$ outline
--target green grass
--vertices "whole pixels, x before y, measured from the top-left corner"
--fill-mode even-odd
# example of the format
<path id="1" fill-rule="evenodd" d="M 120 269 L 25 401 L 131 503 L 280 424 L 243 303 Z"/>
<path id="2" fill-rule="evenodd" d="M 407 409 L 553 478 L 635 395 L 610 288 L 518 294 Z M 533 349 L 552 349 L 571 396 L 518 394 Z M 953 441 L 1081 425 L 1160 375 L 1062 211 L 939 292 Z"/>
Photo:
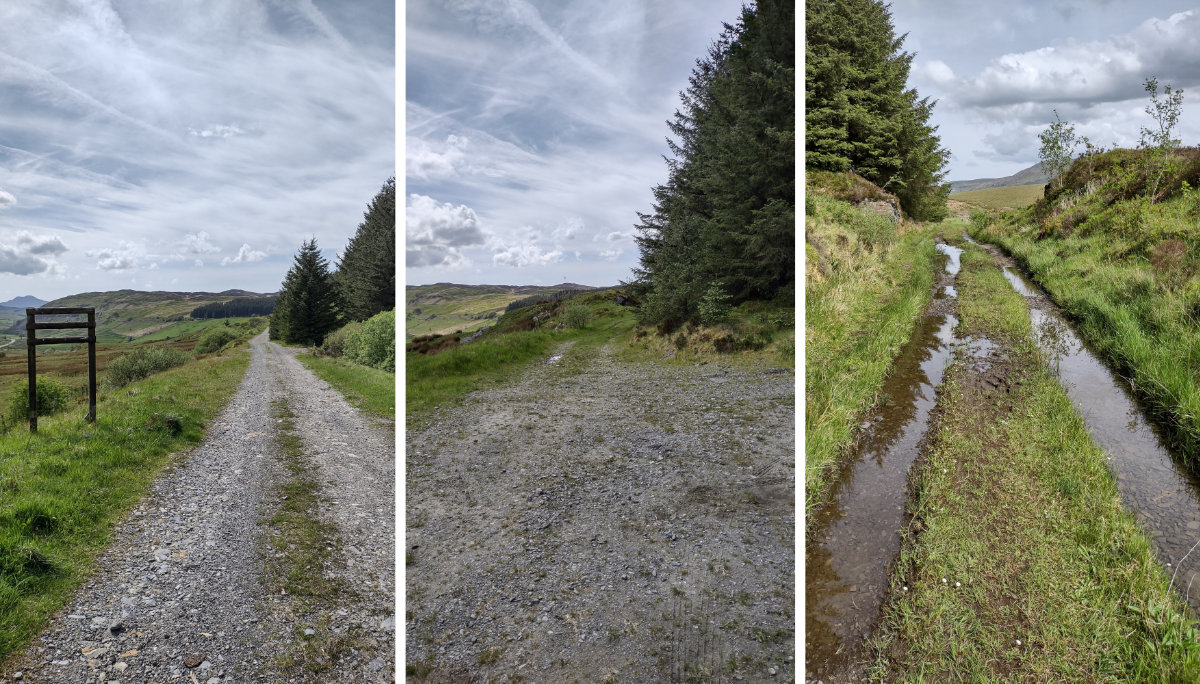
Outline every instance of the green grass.
<path id="1" fill-rule="evenodd" d="M 1092 443 L 1081 418 L 1056 379 L 1046 371 L 1033 343 L 1026 305 L 981 250 L 965 253 L 958 286 L 963 332 L 1005 341 L 1012 350 L 1009 391 L 983 395 L 967 383 L 963 359 L 951 366 L 938 404 L 942 409 L 927 460 L 919 464 L 910 511 L 913 516 L 892 581 L 891 601 L 886 605 L 873 676 L 888 681 L 1196 681 L 1200 676 L 1200 648 L 1182 597 L 1169 589 L 1169 580 L 1133 515 L 1124 509 L 1103 452 Z"/>
<path id="2" fill-rule="evenodd" d="M 1044 185 L 1040 184 L 1011 186 L 964 192 L 950 195 L 949 199 L 958 201 L 984 209 L 1001 209 L 1006 208 L 1013 209 L 1027 206 L 1032 204 L 1043 196 Z"/>
<path id="3" fill-rule="evenodd" d="M 937 253 L 934 240 L 937 226 L 897 225 L 885 218 L 815 193 L 807 197 L 806 236 L 807 272 L 806 278 L 805 477 L 806 512 L 822 500 L 839 460 L 853 440 L 859 422 L 872 406 L 895 357 L 912 332 L 916 320 L 930 299 Z"/>
<path id="4" fill-rule="evenodd" d="M 215 326 L 224 326 L 226 319 L 231 325 L 245 323 L 253 319 L 249 317 L 236 317 L 238 318 L 222 319 L 190 320 L 175 322 L 152 333 L 139 337 L 137 341 L 152 341 L 181 338 L 189 336 L 194 336 L 206 329 Z"/>
<path id="5" fill-rule="evenodd" d="M 0 436 L 0 661 L 23 647 L 64 604 L 92 570 L 95 559 L 107 546 L 111 527 L 139 500 L 173 453 L 200 442 L 206 424 L 232 398 L 249 361 L 244 353 L 199 360 L 155 375 L 114 392 L 100 393 L 96 424 L 84 423 L 85 404 L 76 404 L 60 415 L 42 418 L 35 436 L 19 425 Z"/>
<path id="6" fill-rule="evenodd" d="M 1077 324 L 1081 335 L 1106 361 L 1131 381 L 1136 392 L 1167 430 L 1180 451 L 1200 467 L 1200 191 L 1186 188 L 1177 179 L 1170 194 L 1153 203 L 1137 195 L 1141 180 L 1133 151 L 1119 150 L 1094 159 L 1096 173 L 1090 175 L 1079 162 L 1068 174 L 1064 190 L 1050 200 L 1024 210 L 1006 213 L 972 228 L 973 236 L 1001 245 L 1021 264 Z M 1195 172 L 1200 174 L 1200 160 L 1195 160 Z"/>
<path id="7" fill-rule="evenodd" d="M 327 382 L 345 396 L 348 402 L 356 407 L 388 420 L 395 420 L 395 392 L 396 374 L 339 359 L 309 354 L 300 354 L 296 357 L 316 375 Z"/>

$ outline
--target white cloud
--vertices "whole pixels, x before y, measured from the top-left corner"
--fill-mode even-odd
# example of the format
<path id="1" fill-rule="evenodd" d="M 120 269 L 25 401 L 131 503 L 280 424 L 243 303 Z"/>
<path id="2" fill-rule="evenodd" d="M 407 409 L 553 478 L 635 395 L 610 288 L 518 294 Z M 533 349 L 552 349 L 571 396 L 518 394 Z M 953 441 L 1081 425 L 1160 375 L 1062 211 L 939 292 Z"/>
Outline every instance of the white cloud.
<path id="1" fill-rule="evenodd" d="M 226 266 L 233 263 L 249 263 L 261 261 L 266 258 L 267 254 L 262 251 L 252 249 L 248 244 L 243 243 L 235 257 L 226 257 L 221 260 L 221 265 Z"/>
<path id="2" fill-rule="evenodd" d="M 145 249 L 131 242 L 122 241 L 119 248 L 103 248 L 86 252 L 86 256 L 96 259 L 96 266 L 99 270 L 122 272 L 136 269 L 145 256 Z"/>
<path id="3" fill-rule="evenodd" d="M 406 142 L 406 158 L 405 173 L 410 177 L 428 180 L 453 178 L 459 175 L 459 171 L 466 161 L 466 150 L 470 143 L 469 139 L 450 134 L 442 145 L 436 145 L 441 149 L 435 149 L 435 145 L 419 138 L 409 138 Z"/>
<path id="4" fill-rule="evenodd" d="M 563 252 L 557 249 L 549 252 L 544 251 L 536 245 L 511 246 L 493 255 L 493 264 L 498 265 L 505 265 L 517 268 L 550 264 L 562 260 Z"/>
<path id="5" fill-rule="evenodd" d="M 221 251 L 212 241 L 209 234 L 205 231 L 200 231 L 197 233 L 190 233 L 185 235 L 182 241 L 183 246 L 179 253 L 185 255 L 202 254 L 211 254 Z"/>
<path id="6" fill-rule="evenodd" d="M 411 267 L 464 265 L 467 261 L 461 252 L 462 248 L 484 245 L 488 237 L 479 224 L 478 216 L 469 206 L 438 202 L 430 197 L 414 193 L 409 195 L 406 204 L 405 216 L 406 248 L 406 266 Z"/>
<path id="7" fill-rule="evenodd" d="M 17 204 L 16 198 L 10 193 L 0 189 L 0 209 Z"/>
<path id="8" fill-rule="evenodd" d="M 227 138 L 245 133 L 245 131 L 235 124 L 231 125 L 211 124 L 200 130 L 189 127 L 189 134 L 196 137 L 205 138 Z"/>
<path id="9" fill-rule="evenodd" d="M 35 236 L 27 231 L 18 231 L 7 239 L 0 239 L 0 273 L 9 273 L 15 275 L 30 275 L 44 273 L 55 273 L 56 262 L 54 258 L 66 252 L 68 248 L 58 236 Z"/>

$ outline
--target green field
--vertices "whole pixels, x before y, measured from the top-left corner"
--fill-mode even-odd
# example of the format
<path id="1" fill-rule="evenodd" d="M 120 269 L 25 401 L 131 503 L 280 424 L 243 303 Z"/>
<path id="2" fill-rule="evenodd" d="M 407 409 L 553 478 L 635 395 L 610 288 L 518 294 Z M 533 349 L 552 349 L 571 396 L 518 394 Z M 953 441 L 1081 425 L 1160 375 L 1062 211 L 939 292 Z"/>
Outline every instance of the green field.
<path id="1" fill-rule="evenodd" d="M 959 201 L 983 209 L 1013 209 L 1028 206 L 1043 197 L 1044 185 L 1040 184 L 1011 186 L 964 192 L 950 195 L 949 199 Z"/>

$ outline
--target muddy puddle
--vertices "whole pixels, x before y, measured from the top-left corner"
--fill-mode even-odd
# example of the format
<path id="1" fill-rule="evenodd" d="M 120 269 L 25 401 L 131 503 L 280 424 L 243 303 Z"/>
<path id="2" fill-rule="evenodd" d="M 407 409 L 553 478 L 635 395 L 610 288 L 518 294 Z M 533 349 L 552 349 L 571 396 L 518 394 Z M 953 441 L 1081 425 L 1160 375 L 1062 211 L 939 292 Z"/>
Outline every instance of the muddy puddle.
<path id="1" fill-rule="evenodd" d="M 1174 575 L 1175 584 L 1188 599 L 1194 611 L 1200 613 L 1200 547 L 1187 557 L 1190 549 L 1200 541 L 1200 479 L 1190 473 L 1182 460 L 1167 447 L 1168 442 L 1154 425 L 1150 423 L 1132 395 L 1125 380 L 1112 373 L 1088 348 L 1036 285 L 1013 267 L 1005 267 L 1004 274 L 1016 291 L 1029 298 L 1034 334 L 1049 363 L 1083 417 L 1087 428 L 1097 444 L 1107 452 L 1124 504 L 1135 513 L 1151 537 L 1158 557 Z"/>
<path id="2" fill-rule="evenodd" d="M 959 343 L 952 332 L 958 320 L 952 315 L 922 316 L 899 356 L 881 391 L 879 406 L 864 425 L 855 460 L 847 465 L 829 491 L 829 503 L 817 510 L 805 547 L 806 615 L 805 619 L 806 675 L 812 681 L 845 672 L 859 653 L 864 640 L 876 622 L 887 587 L 889 568 L 899 552 L 908 471 L 916 457 L 953 347 Z M 935 294 L 941 299 L 957 295 L 951 281 L 958 272 L 961 249 L 947 245 L 937 245 L 944 256 L 945 273 Z"/>

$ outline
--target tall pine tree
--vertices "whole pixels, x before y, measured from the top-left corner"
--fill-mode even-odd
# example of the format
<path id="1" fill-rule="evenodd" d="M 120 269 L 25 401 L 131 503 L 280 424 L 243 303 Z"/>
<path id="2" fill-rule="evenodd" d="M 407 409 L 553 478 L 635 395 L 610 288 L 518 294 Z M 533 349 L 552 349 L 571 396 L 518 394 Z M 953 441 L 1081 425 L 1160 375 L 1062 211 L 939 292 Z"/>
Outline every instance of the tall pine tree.
<path id="1" fill-rule="evenodd" d="M 271 316 L 270 337 L 293 344 L 316 345 L 321 343 L 325 335 L 339 326 L 338 298 L 329 269 L 329 263 L 320 253 L 314 237 L 304 243 L 294 259 L 294 263 L 286 276 Z"/>
<path id="2" fill-rule="evenodd" d="M 734 304 L 751 299 L 791 298 L 795 277 L 794 246 L 794 3 L 783 0 L 761 0 L 752 7 L 744 7 L 738 25 L 727 25 L 704 58 L 698 60 L 681 98 L 683 106 L 667 124 L 676 140 L 669 140 L 668 180 L 654 189 L 655 204 L 651 213 L 639 213 L 638 236 L 642 262 L 635 270 L 636 281 L 645 294 L 644 318 L 668 329 L 696 315 L 701 299 L 716 292 Z"/>
<path id="3" fill-rule="evenodd" d="M 395 179 L 391 178 L 384 185 L 370 203 L 358 230 L 343 252 L 334 279 L 343 303 L 345 315 L 351 320 L 364 320 L 378 313 L 395 308 L 395 279 L 396 269 L 395 246 Z"/>
<path id="4" fill-rule="evenodd" d="M 950 152 L 942 148 L 929 119 L 934 104 L 906 87 L 913 55 L 901 50 L 905 36 L 895 37 L 890 10 L 881 0 L 812 0 L 806 3 L 806 164 L 808 168 L 833 171 L 853 171 L 898 197 L 905 213 L 921 221 L 943 218 L 948 187 L 941 184 Z"/>

